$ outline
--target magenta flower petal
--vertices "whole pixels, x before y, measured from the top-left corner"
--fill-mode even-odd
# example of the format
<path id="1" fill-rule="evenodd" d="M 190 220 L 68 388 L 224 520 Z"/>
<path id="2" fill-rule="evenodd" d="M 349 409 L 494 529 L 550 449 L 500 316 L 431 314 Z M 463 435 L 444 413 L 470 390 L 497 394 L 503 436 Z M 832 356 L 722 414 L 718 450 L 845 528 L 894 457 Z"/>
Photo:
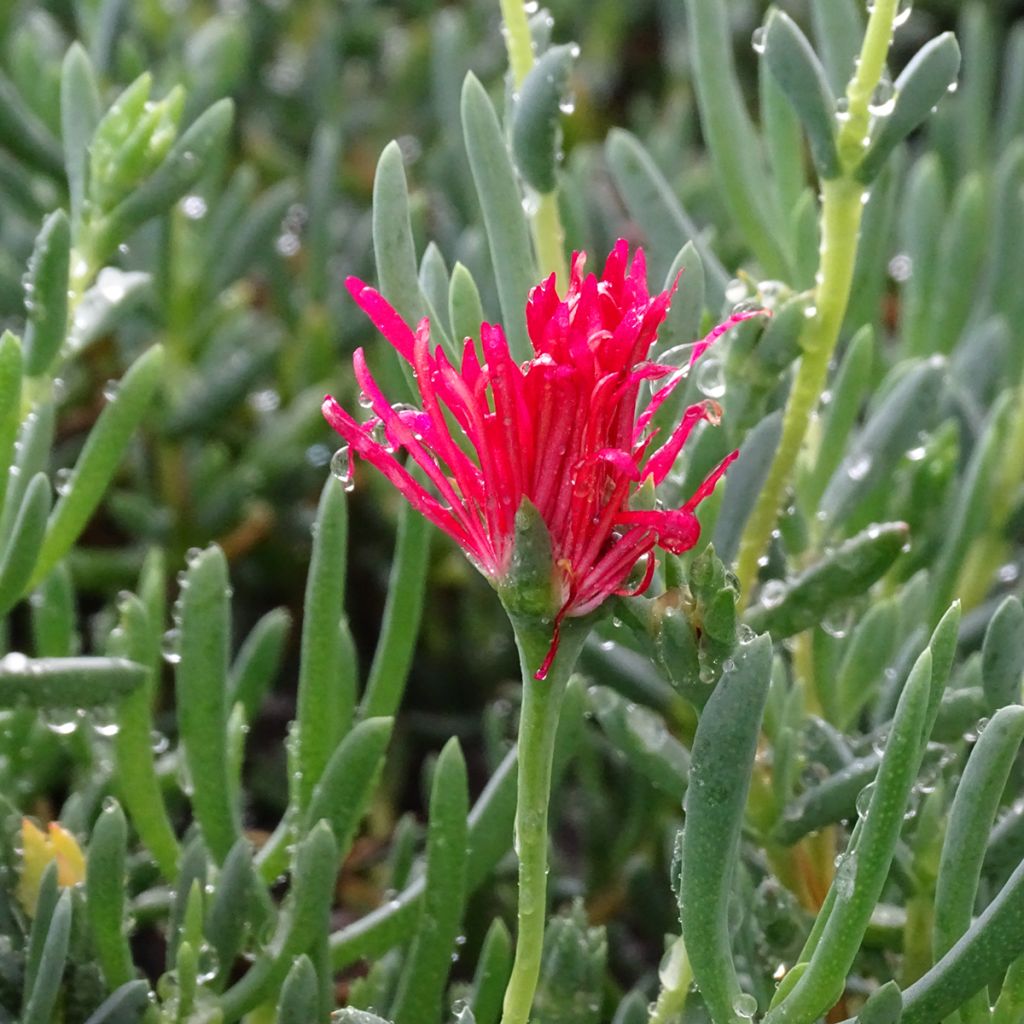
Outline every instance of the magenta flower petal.
<path id="1" fill-rule="evenodd" d="M 573 255 L 567 293 L 559 297 L 554 274 L 532 289 L 526 300 L 526 321 L 535 356 L 520 367 L 513 361 L 501 326 L 482 324 L 480 335 L 481 364 L 474 341 L 467 339 L 457 368 L 439 347 L 431 353 L 428 323 L 411 328 L 377 291 L 352 277 L 346 283 L 354 299 L 414 371 L 423 409 L 393 406 L 379 389 L 360 350 L 354 355 L 355 376 L 374 414 L 368 423 L 359 423 L 328 396 L 323 414 L 356 455 L 378 468 L 414 507 L 457 541 L 486 576 L 501 587 L 511 568 L 516 513 L 526 498 L 537 509 L 550 535 L 558 598 L 553 617 L 551 650 L 536 676 L 543 678 L 556 651 L 563 620 L 588 614 L 614 594 L 642 594 L 653 580 L 656 547 L 680 554 L 698 542 L 700 527 L 693 510 L 710 494 L 736 453 L 723 460 L 680 509 L 631 510 L 630 496 L 649 480 L 657 485 L 668 476 L 694 426 L 704 419 L 716 424 L 721 410 L 710 400 L 690 407 L 673 430 L 654 447 L 653 417 L 685 376 L 689 367 L 669 366 L 648 359 L 676 286 L 653 296 L 648 292 L 644 254 L 638 249 L 630 263 L 627 242 L 617 241 L 600 276 L 585 273 L 585 254 Z M 735 313 L 694 347 L 690 364 L 731 327 L 759 311 Z M 641 412 L 637 409 L 642 386 L 667 377 Z M 629 579 L 642 559 L 645 571 L 632 589 Z M 403 464 L 403 453 L 420 468 L 416 477 Z"/>

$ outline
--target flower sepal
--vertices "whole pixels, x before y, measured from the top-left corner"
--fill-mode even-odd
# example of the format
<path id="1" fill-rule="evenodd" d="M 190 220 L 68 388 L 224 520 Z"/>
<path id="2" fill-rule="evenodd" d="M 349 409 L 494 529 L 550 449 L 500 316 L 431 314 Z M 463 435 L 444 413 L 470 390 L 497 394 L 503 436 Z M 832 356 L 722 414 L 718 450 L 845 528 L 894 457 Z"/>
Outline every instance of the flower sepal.
<path id="1" fill-rule="evenodd" d="M 512 549 L 509 569 L 505 577 L 497 582 L 497 588 L 503 604 L 510 615 L 516 617 L 553 619 L 563 602 L 559 584 L 559 576 L 552 552 L 551 535 L 540 512 L 529 498 L 524 496 L 515 514 Z"/>

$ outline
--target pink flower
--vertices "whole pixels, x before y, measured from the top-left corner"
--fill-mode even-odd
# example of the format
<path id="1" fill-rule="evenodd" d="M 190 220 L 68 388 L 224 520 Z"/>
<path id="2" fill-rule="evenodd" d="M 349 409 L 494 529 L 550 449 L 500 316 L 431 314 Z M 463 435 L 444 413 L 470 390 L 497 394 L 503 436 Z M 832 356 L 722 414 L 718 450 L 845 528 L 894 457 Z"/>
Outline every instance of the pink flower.
<path id="1" fill-rule="evenodd" d="M 640 594 L 651 584 L 655 546 L 680 554 L 695 545 L 701 531 L 694 512 L 738 453 L 730 453 L 679 509 L 631 509 L 630 498 L 646 480 L 658 485 L 667 477 L 689 434 L 701 420 L 718 421 L 720 406 L 709 400 L 690 406 L 668 436 L 660 439 L 652 417 L 707 348 L 729 328 L 759 312 L 737 312 L 694 347 L 688 364 L 681 368 L 646 360 L 675 289 L 649 296 L 643 252 L 638 249 L 627 271 L 628 244 L 620 239 L 608 257 L 602 276 L 584 275 L 585 254 L 574 254 L 567 296 L 557 296 L 554 275 L 530 291 L 525 314 L 535 356 L 520 367 L 513 361 L 501 326 L 482 324 L 480 342 L 485 362 L 481 366 L 473 339 L 465 339 L 460 368 L 455 368 L 439 346 L 431 352 L 428 322 L 424 319 L 414 333 L 380 294 L 354 277 L 346 281 L 354 299 L 414 371 L 423 409 L 391 405 L 371 375 L 361 348 L 354 355 L 354 372 L 373 417 L 360 424 L 328 395 L 323 414 L 356 454 L 379 469 L 417 510 L 456 540 L 484 574 L 500 587 L 511 567 L 515 515 L 525 498 L 534 504 L 549 531 L 554 565 L 555 613 L 551 648 L 536 677 L 544 678 L 557 648 L 559 627 L 565 616 L 585 616 L 613 594 Z M 397 456 L 401 449 L 419 466 L 430 485 L 416 481 Z M 644 383 L 662 380 L 641 412 L 637 402 Z M 628 579 L 640 560 L 646 561 L 641 581 L 628 591 Z"/>

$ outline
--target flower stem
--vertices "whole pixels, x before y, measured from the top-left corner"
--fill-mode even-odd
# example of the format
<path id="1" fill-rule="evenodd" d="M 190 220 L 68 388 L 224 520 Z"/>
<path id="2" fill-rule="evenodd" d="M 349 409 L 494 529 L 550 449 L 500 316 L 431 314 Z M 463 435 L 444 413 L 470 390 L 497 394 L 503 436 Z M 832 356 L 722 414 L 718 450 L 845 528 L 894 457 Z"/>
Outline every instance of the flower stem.
<path id="1" fill-rule="evenodd" d="M 555 273 L 558 288 L 564 287 L 567 279 L 567 267 L 564 252 L 564 233 L 559 212 L 557 190 L 540 196 L 535 208 L 530 215 L 531 226 L 537 258 L 542 277 Z M 517 92 L 534 63 L 533 43 L 525 7 L 522 0 L 499 0 L 504 24 L 507 49 L 514 86 Z"/>
<path id="2" fill-rule="evenodd" d="M 586 628 L 563 628 L 560 649 L 544 681 L 534 680 L 534 673 L 545 656 L 550 639 L 550 631 L 520 619 L 514 621 L 523 679 L 518 758 L 517 806 L 515 824 L 515 847 L 519 863 L 518 930 L 514 963 L 504 998 L 501 1024 L 527 1024 L 540 973 L 547 908 L 547 884 L 548 816 L 554 747 L 562 698 L 587 632 Z"/>
<path id="3" fill-rule="evenodd" d="M 533 44 L 525 7 L 521 0 L 500 0 L 500 6 L 506 34 L 506 41 L 510 67 L 513 75 L 515 87 L 519 88 L 534 63 Z"/>
<path id="4" fill-rule="evenodd" d="M 814 304 L 801 336 L 802 356 L 784 413 L 782 435 L 766 481 L 742 536 L 737 570 L 742 595 L 748 595 L 756 580 L 759 562 L 766 551 L 812 415 L 821 397 L 850 296 L 866 187 L 855 178 L 854 171 L 862 155 L 869 124 L 869 101 L 880 79 L 892 36 L 897 0 L 876 0 L 867 27 L 856 72 L 847 89 L 848 115 L 840 128 L 837 141 L 842 168 L 840 176 L 822 183 L 820 263 Z"/>

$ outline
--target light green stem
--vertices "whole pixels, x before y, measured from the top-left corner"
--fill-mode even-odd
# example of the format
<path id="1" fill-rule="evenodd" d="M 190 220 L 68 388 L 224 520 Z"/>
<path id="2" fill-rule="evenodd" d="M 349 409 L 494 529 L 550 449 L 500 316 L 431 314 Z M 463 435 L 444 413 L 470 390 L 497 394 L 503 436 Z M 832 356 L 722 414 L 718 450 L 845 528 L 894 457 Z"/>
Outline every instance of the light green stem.
<path id="1" fill-rule="evenodd" d="M 564 252 L 564 233 L 561 221 L 556 191 L 540 196 L 537 206 L 530 214 L 531 226 L 537 258 L 542 278 L 554 272 L 558 286 L 563 288 L 567 279 L 567 267 Z M 533 43 L 525 7 L 521 0 L 499 0 L 504 24 L 508 56 L 515 89 L 519 89 L 534 63 Z"/>
<path id="2" fill-rule="evenodd" d="M 516 88 L 519 88 L 534 63 L 533 45 L 526 10 L 521 0 L 500 0 L 500 6 L 506 33 L 506 40 L 509 62 Z"/>
<path id="3" fill-rule="evenodd" d="M 587 629 L 563 630 L 561 647 L 545 681 L 535 680 L 532 675 L 546 653 L 550 638 L 549 628 L 520 620 L 514 623 L 523 677 L 523 688 L 518 745 L 519 758 L 515 828 L 515 848 L 519 862 L 518 931 L 514 963 L 504 998 L 501 1024 L 527 1024 L 540 973 L 547 908 L 547 888 L 548 816 L 553 758 L 560 707 L 567 683 L 576 662 Z"/>
<path id="4" fill-rule="evenodd" d="M 802 356 L 784 414 L 781 438 L 767 478 L 741 539 L 737 574 L 742 595 L 748 595 L 757 577 L 759 561 L 766 551 L 812 416 L 820 398 L 850 298 L 865 191 L 853 173 L 863 154 L 869 123 L 869 101 L 882 75 L 891 40 L 897 0 L 875 0 L 855 74 L 847 89 L 848 111 L 837 138 L 842 170 L 839 177 L 822 182 L 820 262 L 814 304 L 801 336 Z"/>

